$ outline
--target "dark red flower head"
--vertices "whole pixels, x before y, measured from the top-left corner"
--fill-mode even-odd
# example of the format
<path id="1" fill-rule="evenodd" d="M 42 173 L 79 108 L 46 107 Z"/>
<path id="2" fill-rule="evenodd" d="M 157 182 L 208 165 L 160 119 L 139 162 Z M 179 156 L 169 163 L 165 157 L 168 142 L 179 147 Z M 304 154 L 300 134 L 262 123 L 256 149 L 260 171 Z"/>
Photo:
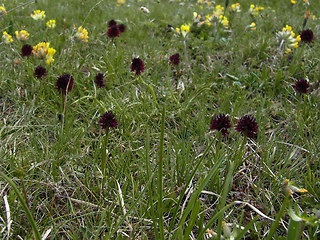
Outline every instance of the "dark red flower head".
<path id="1" fill-rule="evenodd" d="M 107 36 L 111 38 L 119 37 L 120 35 L 120 31 L 117 25 L 113 25 L 109 27 L 107 32 Z"/>
<path id="2" fill-rule="evenodd" d="M 40 79 L 44 76 L 46 76 L 46 68 L 45 68 L 41 66 L 37 66 L 34 72 L 34 76 L 39 79 Z"/>
<path id="3" fill-rule="evenodd" d="M 23 57 L 27 57 L 31 55 L 32 55 L 33 47 L 30 45 L 27 44 L 23 45 L 23 46 L 21 50 L 21 56 Z"/>
<path id="4" fill-rule="evenodd" d="M 121 33 L 125 32 L 126 28 L 127 27 L 123 24 L 119 24 L 118 27 L 118 28 Z"/>
<path id="5" fill-rule="evenodd" d="M 308 80 L 302 79 L 298 80 L 297 80 L 294 86 L 293 86 L 296 91 L 302 93 L 302 94 L 306 94 L 308 91 L 309 86 L 310 86 L 308 82 L 306 81 Z"/>
<path id="6" fill-rule="evenodd" d="M 117 25 L 116 21 L 114 20 L 110 20 L 108 23 L 108 27 L 115 26 Z"/>
<path id="7" fill-rule="evenodd" d="M 131 69 L 131 71 L 136 71 L 136 75 L 140 75 L 143 71 L 144 73 L 145 67 L 143 61 L 139 58 L 134 58 L 133 60 L 132 58 L 132 63 L 130 67 Z"/>
<path id="8" fill-rule="evenodd" d="M 72 90 L 74 82 L 74 78 L 69 74 L 64 74 L 58 78 L 55 85 L 58 91 L 64 95 Z"/>
<path id="9" fill-rule="evenodd" d="M 228 134 L 229 134 L 228 129 L 231 128 L 231 124 L 228 116 L 224 114 L 221 114 L 217 116 L 211 121 L 210 128 L 210 130 L 216 130 L 221 132 L 224 136 Z"/>
<path id="10" fill-rule="evenodd" d="M 98 88 L 101 88 L 105 86 L 104 75 L 102 73 L 98 73 L 95 77 L 95 81 L 93 81 L 97 84 Z"/>
<path id="11" fill-rule="evenodd" d="M 175 65 L 179 65 L 180 61 L 180 57 L 179 53 L 175 53 L 177 54 L 172 54 L 174 55 L 170 56 L 169 61 L 170 64 Z"/>
<path id="12" fill-rule="evenodd" d="M 314 34 L 313 34 L 312 30 L 308 29 L 309 30 L 304 30 L 300 33 L 301 41 L 301 42 L 305 42 L 309 43 L 313 41 Z"/>
<path id="13" fill-rule="evenodd" d="M 258 132 L 258 125 L 255 120 L 255 118 L 251 115 L 246 115 L 240 119 L 237 124 L 235 130 L 243 135 L 245 135 L 250 138 L 252 138 L 256 136 Z"/>
<path id="14" fill-rule="evenodd" d="M 101 116 L 99 122 L 98 122 L 99 124 L 102 128 L 103 129 L 113 128 L 118 127 L 118 122 L 114 115 L 111 111 L 107 111 L 106 113 Z"/>

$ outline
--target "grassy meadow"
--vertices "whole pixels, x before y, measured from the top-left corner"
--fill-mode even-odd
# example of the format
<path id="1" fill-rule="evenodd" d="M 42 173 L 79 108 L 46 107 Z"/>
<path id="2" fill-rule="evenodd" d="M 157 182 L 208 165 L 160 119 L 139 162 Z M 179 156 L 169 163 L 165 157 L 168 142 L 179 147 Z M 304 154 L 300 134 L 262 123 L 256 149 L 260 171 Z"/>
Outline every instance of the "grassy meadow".
<path id="1" fill-rule="evenodd" d="M 0 24 L 1 28 L 0 59 L 1 72 L 0 87 L 0 239 L 254 239 L 320 239 L 320 115 L 320 57 L 320 0 L 215 0 L 153 0 L 93 0 L 89 1 L 3 0 L 0 4 Z"/>

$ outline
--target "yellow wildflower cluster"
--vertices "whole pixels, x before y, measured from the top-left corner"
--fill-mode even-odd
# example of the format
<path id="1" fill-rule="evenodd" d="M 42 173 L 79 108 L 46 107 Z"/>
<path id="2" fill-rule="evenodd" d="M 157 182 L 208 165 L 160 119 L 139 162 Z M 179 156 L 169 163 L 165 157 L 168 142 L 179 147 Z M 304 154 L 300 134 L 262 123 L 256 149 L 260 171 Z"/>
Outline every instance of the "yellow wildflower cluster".
<path id="1" fill-rule="evenodd" d="M 190 32 L 190 26 L 188 25 L 181 25 L 181 28 L 176 28 L 176 32 L 179 33 L 180 33 L 184 36 L 182 37 L 186 37 L 187 33 Z"/>
<path id="2" fill-rule="evenodd" d="M 5 8 L 1 6 L 0 7 L 0 16 L 3 15 L 7 14 L 7 12 Z"/>
<path id="3" fill-rule="evenodd" d="M 296 35 L 293 31 L 291 26 L 287 25 L 282 30 L 282 31 L 277 32 L 276 35 L 277 38 L 280 43 L 280 48 L 281 48 L 285 49 L 285 53 L 289 54 L 292 50 L 292 48 L 297 48 L 298 46 L 298 44 L 301 40 L 301 38 L 299 34 L 297 37 L 295 37 Z"/>
<path id="4" fill-rule="evenodd" d="M 30 16 L 35 20 L 42 20 L 46 17 L 45 12 L 46 11 L 34 10 L 32 14 Z"/>
<path id="5" fill-rule="evenodd" d="M 49 28 L 51 28 L 51 29 L 56 27 L 56 21 L 54 20 L 48 20 L 50 21 L 46 22 L 46 26 Z"/>
<path id="6" fill-rule="evenodd" d="M 5 31 L 6 32 L 3 32 L 2 38 L 4 43 L 7 44 L 11 43 L 12 42 L 13 42 L 12 36 Z"/>
<path id="7" fill-rule="evenodd" d="M 253 16 L 257 16 L 258 15 L 260 11 L 264 9 L 264 7 L 254 6 L 256 5 L 252 4 L 251 3 L 249 11 Z"/>
<path id="8" fill-rule="evenodd" d="M 53 56 L 55 54 L 56 50 L 52 48 L 50 48 L 50 43 L 48 42 L 42 42 L 33 47 L 33 54 L 38 58 L 42 59 L 46 59 L 47 64 L 49 64 L 54 61 Z"/>
<path id="9" fill-rule="evenodd" d="M 214 10 L 212 15 L 208 14 L 205 16 L 205 20 L 203 17 L 202 19 L 200 14 L 199 16 L 195 11 L 193 14 L 193 20 L 195 24 L 196 22 L 198 26 L 201 26 L 203 24 L 207 24 L 205 25 L 211 26 L 212 22 L 217 22 L 221 23 L 224 27 L 226 29 L 230 28 L 229 27 L 229 22 L 226 16 L 224 16 L 224 12 L 225 8 L 220 5 L 217 5 L 214 9 Z"/>
<path id="10" fill-rule="evenodd" d="M 21 41 L 24 41 L 29 39 L 29 35 L 30 35 L 26 30 L 22 30 L 20 31 L 15 31 L 16 38 Z"/>
<path id="11" fill-rule="evenodd" d="M 222 25 L 226 28 L 224 29 L 228 29 L 229 25 L 229 21 L 228 21 L 227 17 L 226 17 L 222 15 L 219 16 L 220 21 L 218 21 L 222 23 Z"/>
<path id="12" fill-rule="evenodd" d="M 84 29 L 81 25 L 78 29 L 77 33 L 75 35 L 78 39 L 79 40 L 84 42 L 88 42 L 88 32 L 85 28 Z"/>
<path id="13" fill-rule="evenodd" d="M 234 3 L 236 4 L 232 4 L 230 7 L 230 10 L 233 12 L 241 12 L 240 4 L 238 3 Z"/>
<path id="14" fill-rule="evenodd" d="M 219 17 L 219 16 L 224 14 L 224 7 L 220 6 L 222 5 L 218 5 L 214 8 L 216 9 L 213 11 L 213 16 L 218 17 Z"/>

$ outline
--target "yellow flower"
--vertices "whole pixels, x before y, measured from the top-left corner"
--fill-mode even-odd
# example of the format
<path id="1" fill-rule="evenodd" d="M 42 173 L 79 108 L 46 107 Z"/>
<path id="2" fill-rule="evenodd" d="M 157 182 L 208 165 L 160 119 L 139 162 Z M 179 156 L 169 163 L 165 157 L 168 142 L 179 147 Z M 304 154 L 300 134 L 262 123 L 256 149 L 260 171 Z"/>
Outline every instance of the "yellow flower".
<path id="1" fill-rule="evenodd" d="M 264 9 L 264 7 L 254 6 L 256 5 L 252 4 L 251 3 L 249 11 L 253 16 L 256 16 L 260 13 L 258 12 Z"/>
<path id="2" fill-rule="evenodd" d="M 52 48 L 50 48 L 49 47 L 48 52 L 46 56 L 46 61 L 48 65 L 52 62 L 54 62 L 53 55 L 55 54 L 56 50 Z"/>
<path id="3" fill-rule="evenodd" d="M 228 29 L 229 25 L 229 21 L 228 21 L 227 17 L 226 17 L 222 15 L 219 16 L 220 21 L 225 28 Z"/>
<path id="4" fill-rule="evenodd" d="M 181 25 L 181 32 L 184 38 L 185 37 L 186 37 L 187 34 L 190 30 L 190 26 L 188 25 Z"/>
<path id="5" fill-rule="evenodd" d="M 88 42 L 88 32 L 85 28 L 84 29 L 81 25 L 78 29 L 77 33 L 75 35 L 78 39 L 84 42 Z"/>
<path id="6" fill-rule="evenodd" d="M 213 11 L 213 15 L 217 17 L 220 17 L 218 16 L 223 15 L 224 11 L 224 7 L 220 6 L 222 5 L 218 5 L 215 7 L 215 11 Z"/>
<path id="7" fill-rule="evenodd" d="M 27 40 L 29 39 L 29 35 L 30 35 L 26 30 L 22 30 L 19 32 L 20 31 L 15 31 L 16 37 L 18 40 L 23 41 Z"/>
<path id="8" fill-rule="evenodd" d="M 234 12 L 241 12 L 240 5 L 239 3 L 234 3 L 236 4 L 232 4 L 230 7 L 230 9 Z"/>
<path id="9" fill-rule="evenodd" d="M 0 16 L 3 15 L 7 14 L 7 12 L 5 8 L 1 6 L 0 7 Z"/>
<path id="10" fill-rule="evenodd" d="M 301 40 L 301 36 L 299 34 L 296 39 L 297 42 L 300 42 Z"/>
<path id="11" fill-rule="evenodd" d="M 35 20 L 42 20 L 46 17 L 45 12 L 46 11 L 35 10 L 34 9 L 33 14 L 29 15 Z"/>
<path id="12" fill-rule="evenodd" d="M 281 48 L 285 49 L 285 53 L 287 54 L 291 52 L 293 48 L 297 48 L 298 46 L 298 44 L 301 40 L 301 38 L 299 34 L 296 38 L 295 36 L 297 35 L 292 31 L 292 27 L 288 25 L 282 29 L 283 30 L 276 33 L 276 36 L 280 44 L 280 48 Z"/>
<path id="13" fill-rule="evenodd" d="M 8 44 L 12 42 L 13 42 L 12 36 L 10 35 L 5 31 L 6 32 L 3 32 L 2 38 L 4 43 Z"/>
<path id="14" fill-rule="evenodd" d="M 296 1 L 295 0 L 291 0 L 291 4 L 296 4 Z"/>
<path id="15" fill-rule="evenodd" d="M 127 2 L 124 0 L 117 0 L 117 4 L 125 4 Z"/>
<path id="16" fill-rule="evenodd" d="M 256 30 L 256 23 L 254 22 L 252 22 L 249 26 L 250 29 L 252 30 Z"/>
<path id="17" fill-rule="evenodd" d="M 46 26 L 49 28 L 51 28 L 51 29 L 56 27 L 56 21 L 54 20 L 48 20 L 50 21 L 46 22 Z"/>
<path id="18" fill-rule="evenodd" d="M 291 50 L 289 47 L 288 49 L 286 49 L 285 53 L 288 54 L 292 51 Z"/>
<path id="19" fill-rule="evenodd" d="M 50 43 L 48 42 L 42 42 L 33 47 L 33 54 L 38 58 L 42 59 L 46 59 L 47 64 L 49 64 L 54 61 L 53 56 L 55 54 L 56 50 L 52 48 L 50 48 Z"/>
<path id="20" fill-rule="evenodd" d="M 181 27 L 181 31 L 189 32 L 190 30 L 190 26 L 186 25 L 182 25 Z"/>

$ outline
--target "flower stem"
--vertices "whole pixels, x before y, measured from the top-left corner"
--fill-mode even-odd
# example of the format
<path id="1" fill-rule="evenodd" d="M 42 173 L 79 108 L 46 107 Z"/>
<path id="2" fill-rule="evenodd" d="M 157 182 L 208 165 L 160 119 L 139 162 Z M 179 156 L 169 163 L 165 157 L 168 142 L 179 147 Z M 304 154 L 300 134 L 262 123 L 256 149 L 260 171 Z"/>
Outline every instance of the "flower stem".
<path id="1" fill-rule="evenodd" d="M 65 122 L 65 117 L 66 109 L 67 95 L 63 94 L 62 95 L 62 117 L 61 115 L 62 119 L 61 118 L 62 122 L 62 131 L 63 133 Z"/>
<path id="2" fill-rule="evenodd" d="M 106 150 L 109 134 L 109 128 L 106 129 L 106 134 L 104 138 L 101 150 L 102 152 L 102 162 L 101 169 L 103 177 L 101 188 L 101 192 L 103 192 L 103 189 L 106 182 L 106 167 L 107 161 Z"/>
<path id="3" fill-rule="evenodd" d="M 181 105 L 177 99 L 176 98 L 172 89 L 172 87 L 169 80 L 170 68 L 170 66 L 168 66 L 167 76 L 166 78 L 167 86 L 171 94 L 171 96 L 179 107 L 181 107 Z"/>
<path id="4" fill-rule="evenodd" d="M 164 152 L 163 150 L 164 142 L 165 114 L 165 105 L 163 105 L 163 106 L 161 125 L 160 144 L 158 166 L 158 209 L 159 225 L 160 239 L 164 239 L 164 232 L 163 213 L 163 208 L 162 204 L 163 198 L 163 162 Z"/>

